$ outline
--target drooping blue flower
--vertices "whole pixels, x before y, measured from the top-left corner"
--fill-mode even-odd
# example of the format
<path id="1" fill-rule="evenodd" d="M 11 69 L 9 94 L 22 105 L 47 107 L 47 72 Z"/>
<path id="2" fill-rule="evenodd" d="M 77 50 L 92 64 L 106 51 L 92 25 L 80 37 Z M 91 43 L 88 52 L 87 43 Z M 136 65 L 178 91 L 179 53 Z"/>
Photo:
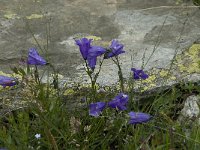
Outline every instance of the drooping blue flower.
<path id="1" fill-rule="evenodd" d="M 5 88 L 7 86 L 12 86 L 16 85 L 16 79 L 14 78 L 1 75 L 0 76 L 0 85 L 4 87 Z"/>
<path id="2" fill-rule="evenodd" d="M 147 79 L 149 76 L 146 74 L 145 74 L 143 70 L 138 70 L 134 68 L 131 68 L 131 71 L 133 71 L 133 77 L 135 80 L 142 79 Z"/>
<path id="3" fill-rule="evenodd" d="M 130 117 L 129 124 L 136 124 L 148 122 L 152 117 L 151 115 L 145 113 L 139 112 L 130 112 L 129 115 Z"/>
<path id="4" fill-rule="evenodd" d="M 89 115 L 91 116 L 98 117 L 106 106 L 106 103 L 104 102 L 97 102 L 95 103 L 91 103 L 89 106 Z"/>
<path id="5" fill-rule="evenodd" d="M 75 40 L 76 43 L 79 47 L 81 53 L 84 60 L 87 60 L 88 52 L 91 47 L 91 45 L 92 39 L 83 38 L 79 40 Z"/>
<path id="6" fill-rule="evenodd" d="M 122 53 L 126 53 L 125 52 L 123 49 L 124 45 L 123 47 L 123 44 L 121 44 L 116 40 L 112 40 L 112 42 L 109 48 L 110 48 L 110 52 L 108 52 L 105 56 L 106 59 L 112 57 L 117 56 Z"/>
<path id="7" fill-rule="evenodd" d="M 121 93 L 117 95 L 112 101 L 108 102 L 108 107 L 115 108 L 119 110 L 126 110 L 127 109 L 126 106 L 128 102 L 128 95 L 124 94 L 125 93 Z"/>
<path id="8" fill-rule="evenodd" d="M 81 53 L 84 60 L 87 60 L 89 67 L 93 70 L 94 70 L 96 65 L 97 57 L 105 53 L 106 51 L 103 47 L 97 46 L 91 46 L 91 41 L 93 40 L 89 39 L 89 41 L 87 38 L 83 38 L 79 40 L 75 40 L 76 43 L 79 47 Z"/>
<path id="9" fill-rule="evenodd" d="M 45 59 L 39 55 L 38 51 L 34 48 L 30 48 L 29 50 L 27 63 L 30 65 L 46 65 L 47 63 Z"/>
<path id="10" fill-rule="evenodd" d="M 88 57 L 87 58 L 88 64 L 90 67 L 90 68 L 94 70 L 96 65 L 97 57 L 105 53 L 106 51 L 103 47 L 97 46 L 93 46 L 89 49 L 88 53 Z"/>

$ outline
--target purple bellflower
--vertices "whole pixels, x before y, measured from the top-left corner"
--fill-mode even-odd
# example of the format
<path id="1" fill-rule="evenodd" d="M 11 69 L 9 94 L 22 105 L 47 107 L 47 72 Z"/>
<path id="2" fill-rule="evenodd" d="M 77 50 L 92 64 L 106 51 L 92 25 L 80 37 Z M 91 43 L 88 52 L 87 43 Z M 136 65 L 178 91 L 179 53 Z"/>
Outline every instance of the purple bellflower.
<path id="1" fill-rule="evenodd" d="M 134 68 L 131 68 L 131 71 L 133 71 L 133 77 L 135 80 L 142 79 L 147 79 L 149 76 L 146 74 L 145 74 L 143 70 L 138 70 Z"/>
<path id="2" fill-rule="evenodd" d="M 87 60 L 89 67 L 93 70 L 94 70 L 96 65 L 97 57 L 105 53 L 106 51 L 103 47 L 97 46 L 91 46 L 91 41 L 93 40 L 89 39 L 89 41 L 87 38 L 83 38 L 79 40 L 75 40 L 76 43 L 79 47 L 81 53 L 84 60 Z"/>
<path id="3" fill-rule="evenodd" d="M 106 106 L 106 103 L 104 102 L 97 102 L 95 103 L 91 103 L 89 106 L 89 115 L 91 116 L 98 117 Z"/>
<path id="4" fill-rule="evenodd" d="M 129 115 L 130 117 L 129 124 L 136 124 L 148 122 L 152 117 L 151 115 L 145 113 L 137 112 L 130 112 Z"/>
<path id="5" fill-rule="evenodd" d="M 75 40 L 76 43 L 79 47 L 81 53 L 84 60 L 87 60 L 88 52 L 91 47 L 91 45 L 92 39 L 83 38 L 79 40 Z"/>
<path id="6" fill-rule="evenodd" d="M 12 86 L 16 85 L 16 81 L 15 78 L 4 76 L 0 75 L 0 85 L 1 85 L 5 88 L 7 86 Z"/>
<path id="7" fill-rule="evenodd" d="M 39 55 L 38 51 L 34 48 L 30 48 L 29 50 L 27 63 L 30 65 L 46 65 L 47 63 L 45 59 Z"/>
<path id="8" fill-rule="evenodd" d="M 94 70 L 96 65 L 97 57 L 105 53 L 107 51 L 105 49 L 99 46 L 93 46 L 89 49 L 88 53 L 89 51 L 87 59 L 88 63 L 88 64 L 90 67 L 90 68 Z"/>
<path id="9" fill-rule="evenodd" d="M 128 102 L 128 95 L 124 94 L 125 93 L 121 93 L 117 95 L 112 101 L 108 102 L 108 107 L 115 108 L 119 110 L 126 110 L 127 109 L 126 106 Z"/>
<path id="10" fill-rule="evenodd" d="M 126 53 L 125 52 L 123 49 L 124 45 L 123 47 L 123 44 L 121 44 L 116 40 L 112 40 L 112 42 L 109 48 L 110 48 L 110 50 L 105 56 L 106 60 L 107 59 L 111 57 L 117 56 L 122 53 Z"/>

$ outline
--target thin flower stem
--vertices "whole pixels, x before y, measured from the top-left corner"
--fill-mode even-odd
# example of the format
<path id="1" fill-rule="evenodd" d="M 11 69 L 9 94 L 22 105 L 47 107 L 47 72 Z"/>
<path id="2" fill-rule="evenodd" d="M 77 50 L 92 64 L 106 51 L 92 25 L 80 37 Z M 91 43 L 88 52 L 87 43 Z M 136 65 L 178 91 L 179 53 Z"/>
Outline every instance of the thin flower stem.
<path id="1" fill-rule="evenodd" d="M 35 70 L 34 74 L 36 83 L 38 83 L 40 85 L 39 73 L 38 70 L 37 65 L 35 65 Z"/>
<path id="2" fill-rule="evenodd" d="M 96 99 L 96 95 L 97 91 L 96 86 L 96 82 L 102 67 L 102 65 L 104 61 L 104 58 L 101 62 L 100 60 L 99 70 L 98 71 L 94 76 L 93 78 L 92 75 L 94 73 L 93 69 L 92 72 L 88 65 L 86 59 L 85 61 L 86 67 L 86 71 L 91 81 L 91 87 L 92 89 L 93 101 L 97 100 Z"/>
<path id="3" fill-rule="evenodd" d="M 91 71 L 88 65 L 86 59 L 85 61 L 86 67 L 86 71 L 91 81 L 92 95 L 93 98 L 92 99 L 94 102 L 96 98 L 96 85 L 95 87 L 96 83 L 96 80 L 93 80 L 92 75 L 93 71 Z"/>
<path id="4" fill-rule="evenodd" d="M 147 60 L 146 63 L 143 63 L 141 68 L 143 68 L 141 69 L 145 68 L 148 63 L 157 49 L 159 46 L 162 39 L 161 38 L 161 34 L 163 30 L 163 28 L 167 20 L 168 16 L 166 16 L 164 21 L 163 22 L 160 30 L 157 37 L 156 42 L 154 45 L 153 50 Z"/>
<path id="5" fill-rule="evenodd" d="M 90 78 L 90 79 L 92 83 L 92 79 L 91 72 L 88 65 L 86 59 L 85 61 L 86 67 L 86 71 L 87 73 Z"/>
<path id="6" fill-rule="evenodd" d="M 121 91 L 124 92 L 124 83 L 123 76 L 121 68 L 119 61 L 118 56 L 114 57 L 116 58 L 116 60 L 112 59 L 115 64 L 117 65 L 118 69 L 118 73 L 120 85 Z"/>
<path id="7" fill-rule="evenodd" d="M 102 67 L 102 65 L 104 61 L 104 59 L 101 61 L 100 62 L 99 69 L 97 73 L 95 75 L 95 84 L 98 77 Z"/>
<path id="8" fill-rule="evenodd" d="M 28 32 L 30 33 L 37 45 L 44 54 L 45 48 L 43 49 L 39 43 L 33 32 L 30 27 L 29 23 L 27 19 L 24 19 L 24 21 L 25 21 Z"/>

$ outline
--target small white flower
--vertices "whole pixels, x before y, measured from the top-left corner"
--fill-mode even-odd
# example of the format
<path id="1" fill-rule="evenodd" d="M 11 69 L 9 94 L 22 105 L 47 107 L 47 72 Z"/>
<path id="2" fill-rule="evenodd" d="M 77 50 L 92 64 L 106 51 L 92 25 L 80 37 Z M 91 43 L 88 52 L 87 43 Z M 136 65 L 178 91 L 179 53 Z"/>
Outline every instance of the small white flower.
<path id="1" fill-rule="evenodd" d="M 123 98 L 127 98 L 129 96 L 125 94 L 122 95 Z"/>
<path id="2" fill-rule="evenodd" d="M 42 138 L 41 137 L 41 134 L 35 134 L 35 138 L 38 139 Z"/>

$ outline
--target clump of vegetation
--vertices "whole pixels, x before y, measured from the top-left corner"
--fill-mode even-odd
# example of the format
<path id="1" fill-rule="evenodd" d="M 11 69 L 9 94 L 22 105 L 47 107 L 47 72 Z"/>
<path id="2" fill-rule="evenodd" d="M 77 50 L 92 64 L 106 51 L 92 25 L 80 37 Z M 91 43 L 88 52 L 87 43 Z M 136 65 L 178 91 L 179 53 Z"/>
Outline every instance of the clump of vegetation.
<path id="1" fill-rule="evenodd" d="M 10 150 L 15 149 L 53 149 L 57 150 L 64 149 L 121 149 L 200 149 L 200 130 L 196 119 L 188 125 L 187 121 L 181 123 L 177 121 L 179 111 L 181 110 L 185 94 L 191 94 L 194 90 L 198 93 L 199 87 L 194 85 L 177 87 L 170 89 L 141 101 L 137 101 L 134 97 L 136 94 L 133 89 L 135 80 L 145 80 L 150 76 L 141 69 L 130 68 L 133 74 L 128 82 L 124 80 L 119 61 L 119 55 L 125 53 L 123 49 L 123 45 L 116 40 L 113 40 L 108 48 L 91 45 L 92 39 L 82 38 L 74 42 L 79 46 L 81 54 L 85 62 L 85 68 L 91 82 L 91 87 L 87 89 L 83 89 L 71 87 L 73 92 L 69 95 L 65 95 L 58 83 L 58 76 L 52 64 L 39 55 L 38 51 L 34 48 L 29 49 L 29 53 L 25 62 L 26 68 L 21 67 L 13 68 L 14 73 L 22 76 L 18 80 L 12 77 L 0 76 L 0 83 L 3 87 L 0 92 L 17 92 L 15 96 L 20 97 L 18 101 L 24 101 L 24 106 L 1 113 L 0 126 L 0 147 Z M 120 86 L 120 89 L 116 89 L 106 88 L 101 92 L 96 82 L 104 62 L 107 59 L 112 59 L 117 66 Z M 45 83 L 41 82 L 39 67 L 47 66 L 54 71 L 53 81 Z M 100 59 L 98 70 L 95 70 L 97 59 Z M 186 129 L 190 129 L 190 133 L 186 134 Z M 76 98 L 75 105 L 71 104 Z M 125 81 L 129 86 L 125 88 Z"/>

